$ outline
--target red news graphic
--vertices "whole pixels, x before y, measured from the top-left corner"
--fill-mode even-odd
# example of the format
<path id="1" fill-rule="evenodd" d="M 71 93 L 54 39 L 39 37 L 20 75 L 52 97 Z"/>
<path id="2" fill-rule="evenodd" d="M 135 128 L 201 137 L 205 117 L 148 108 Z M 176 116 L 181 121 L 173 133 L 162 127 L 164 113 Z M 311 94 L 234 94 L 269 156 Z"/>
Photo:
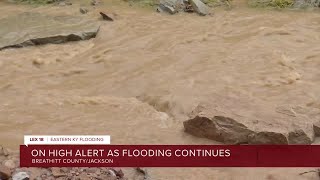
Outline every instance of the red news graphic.
<path id="1" fill-rule="evenodd" d="M 30 146 L 20 145 L 20 166 L 23 167 L 320 167 L 320 146 L 314 145 L 28 145 Z"/>

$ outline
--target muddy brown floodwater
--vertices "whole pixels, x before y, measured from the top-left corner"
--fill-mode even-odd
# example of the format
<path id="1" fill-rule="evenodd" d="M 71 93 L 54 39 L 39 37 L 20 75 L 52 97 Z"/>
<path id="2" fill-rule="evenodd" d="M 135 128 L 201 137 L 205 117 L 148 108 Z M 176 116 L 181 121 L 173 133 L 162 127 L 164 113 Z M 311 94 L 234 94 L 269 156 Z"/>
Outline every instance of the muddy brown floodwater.
<path id="1" fill-rule="evenodd" d="M 129 8 L 119 3 L 115 5 L 107 4 L 92 10 L 88 15 L 98 19 L 98 10 L 116 13 L 114 23 L 104 22 L 97 37 L 91 40 L 57 45 L 48 45 L 0 51 L 0 144 L 16 150 L 26 134 L 109 134 L 113 144 L 218 144 L 217 142 L 194 137 L 183 132 L 182 122 L 187 119 L 187 115 L 199 102 L 219 96 L 231 95 L 235 96 L 244 94 L 267 104 L 297 104 L 320 109 L 320 12 L 288 11 L 276 11 L 248 8 L 239 1 L 231 12 L 219 8 L 213 16 L 201 17 L 194 14 L 181 14 L 170 16 L 136 8 Z M 296 168 L 150 168 L 151 179 L 302 179 L 318 179 L 314 172 L 302 176 L 298 174 L 308 169 Z M 0 18 L 27 11 L 55 14 L 79 14 L 79 4 L 67 7 L 35 7 L 8 4 L 0 2 Z"/>

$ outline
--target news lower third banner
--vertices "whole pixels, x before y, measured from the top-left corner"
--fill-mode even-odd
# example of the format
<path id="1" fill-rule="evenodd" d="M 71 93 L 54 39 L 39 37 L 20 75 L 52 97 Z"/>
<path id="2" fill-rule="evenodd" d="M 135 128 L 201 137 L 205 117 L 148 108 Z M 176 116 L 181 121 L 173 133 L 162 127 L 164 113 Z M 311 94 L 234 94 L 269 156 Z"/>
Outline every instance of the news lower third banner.
<path id="1" fill-rule="evenodd" d="M 320 146 L 316 145 L 108 145 L 105 144 L 101 145 L 20 145 L 20 166 L 23 167 L 320 167 Z"/>

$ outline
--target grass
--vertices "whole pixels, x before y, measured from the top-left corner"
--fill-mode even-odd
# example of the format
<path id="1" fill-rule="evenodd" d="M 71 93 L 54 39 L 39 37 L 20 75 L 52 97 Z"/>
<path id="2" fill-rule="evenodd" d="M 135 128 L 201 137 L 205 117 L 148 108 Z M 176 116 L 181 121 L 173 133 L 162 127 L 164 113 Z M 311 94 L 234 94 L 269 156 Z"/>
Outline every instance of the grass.
<path id="1" fill-rule="evenodd" d="M 270 4 L 270 6 L 279 8 L 283 8 L 292 7 L 294 3 L 294 0 L 272 0 Z"/>
<path id="2" fill-rule="evenodd" d="M 130 3 L 131 4 L 135 4 L 139 6 L 146 7 L 151 7 L 156 5 L 160 2 L 153 0 L 124 0 Z"/>
<path id="3" fill-rule="evenodd" d="M 249 0 L 248 2 L 249 6 L 254 7 L 265 7 L 282 8 L 288 8 L 293 6 L 294 4 L 294 0 Z"/>

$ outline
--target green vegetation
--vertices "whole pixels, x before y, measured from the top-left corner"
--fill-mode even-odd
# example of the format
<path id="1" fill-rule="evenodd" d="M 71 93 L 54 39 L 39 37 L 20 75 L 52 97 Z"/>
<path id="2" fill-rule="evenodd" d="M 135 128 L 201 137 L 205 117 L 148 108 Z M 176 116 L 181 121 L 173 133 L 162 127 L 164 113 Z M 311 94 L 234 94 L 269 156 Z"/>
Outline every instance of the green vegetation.
<path id="1" fill-rule="evenodd" d="M 289 7 L 293 6 L 294 2 L 294 0 L 272 0 L 272 3 L 271 1 L 270 6 L 274 7 L 283 8 Z"/>
<path id="2" fill-rule="evenodd" d="M 281 8 L 285 8 L 292 7 L 294 4 L 294 0 L 249 0 L 248 2 L 251 7 L 266 7 Z"/>
<path id="3" fill-rule="evenodd" d="M 131 4 L 135 4 L 139 6 L 146 7 L 154 6 L 158 4 L 158 2 L 154 0 L 123 0 L 129 2 Z"/>
<path id="4" fill-rule="evenodd" d="M 225 3 L 229 1 L 225 0 L 203 0 L 204 3 L 212 6 L 221 6 L 225 4 Z"/>

